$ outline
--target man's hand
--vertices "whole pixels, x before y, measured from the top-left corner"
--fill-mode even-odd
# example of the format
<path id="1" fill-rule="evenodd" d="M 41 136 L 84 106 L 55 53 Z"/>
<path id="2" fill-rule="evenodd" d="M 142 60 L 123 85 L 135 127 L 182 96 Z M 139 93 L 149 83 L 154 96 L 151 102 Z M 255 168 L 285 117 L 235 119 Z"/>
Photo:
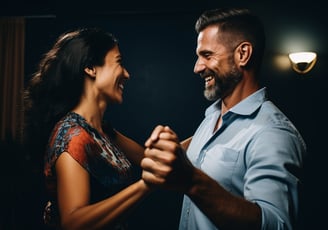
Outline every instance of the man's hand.
<path id="1" fill-rule="evenodd" d="M 193 170 L 194 169 L 190 162 L 186 157 L 184 150 L 180 144 L 179 139 L 175 132 L 167 126 L 157 126 L 153 131 L 149 139 L 145 143 L 145 158 L 141 162 L 141 167 L 143 168 L 142 177 L 145 182 L 150 184 L 169 189 L 184 192 L 189 189 L 191 182 Z"/>

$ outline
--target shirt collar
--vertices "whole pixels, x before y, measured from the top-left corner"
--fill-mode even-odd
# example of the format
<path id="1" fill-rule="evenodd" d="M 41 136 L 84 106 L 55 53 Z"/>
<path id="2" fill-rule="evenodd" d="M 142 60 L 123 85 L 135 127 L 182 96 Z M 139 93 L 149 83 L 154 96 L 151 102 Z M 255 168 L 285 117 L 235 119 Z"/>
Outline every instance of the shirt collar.
<path id="1" fill-rule="evenodd" d="M 263 87 L 246 98 L 241 101 L 230 109 L 229 111 L 234 113 L 236 114 L 245 115 L 249 115 L 253 113 L 255 111 L 261 106 L 263 102 L 267 100 L 267 94 L 266 87 Z M 205 116 L 207 116 L 212 113 L 216 111 L 221 110 L 221 99 L 218 99 L 218 100 L 208 107 L 205 112 Z"/>

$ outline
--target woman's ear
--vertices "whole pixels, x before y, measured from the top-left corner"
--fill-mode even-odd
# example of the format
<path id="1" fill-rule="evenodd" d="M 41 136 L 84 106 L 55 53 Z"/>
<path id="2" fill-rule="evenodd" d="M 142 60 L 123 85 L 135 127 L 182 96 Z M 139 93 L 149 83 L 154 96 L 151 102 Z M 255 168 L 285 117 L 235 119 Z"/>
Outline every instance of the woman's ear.
<path id="1" fill-rule="evenodd" d="M 240 67 L 245 67 L 248 63 L 252 55 L 252 51 L 253 51 L 251 43 L 247 42 L 241 42 L 236 49 L 235 55 L 236 61 L 237 64 L 238 62 Z"/>
<path id="2" fill-rule="evenodd" d="M 86 67 L 84 70 L 85 73 L 89 76 L 93 78 L 96 77 L 96 69 L 93 67 Z"/>

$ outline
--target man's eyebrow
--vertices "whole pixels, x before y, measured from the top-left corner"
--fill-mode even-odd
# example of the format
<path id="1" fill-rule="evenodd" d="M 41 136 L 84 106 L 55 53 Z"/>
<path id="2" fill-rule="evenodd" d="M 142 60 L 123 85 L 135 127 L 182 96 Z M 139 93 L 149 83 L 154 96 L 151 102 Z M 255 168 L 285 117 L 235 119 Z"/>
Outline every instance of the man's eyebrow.
<path id="1" fill-rule="evenodd" d="M 115 60 L 118 61 L 122 60 L 122 55 L 121 54 L 117 54 L 119 55 L 115 56 Z"/>
<path id="2" fill-rule="evenodd" d="M 200 55 L 206 55 L 214 53 L 213 52 L 209 50 L 202 50 L 197 53 Z"/>

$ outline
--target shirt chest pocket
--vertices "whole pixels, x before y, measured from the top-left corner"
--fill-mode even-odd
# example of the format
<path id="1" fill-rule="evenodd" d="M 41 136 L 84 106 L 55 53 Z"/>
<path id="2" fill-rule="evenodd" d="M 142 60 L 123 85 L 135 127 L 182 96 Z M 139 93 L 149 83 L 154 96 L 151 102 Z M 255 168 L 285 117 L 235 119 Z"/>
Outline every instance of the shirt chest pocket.
<path id="1" fill-rule="evenodd" d="M 231 182 L 234 174 L 238 166 L 240 152 L 230 148 L 226 148 L 221 146 L 215 146 L 203 152 L 202 160 L 200 166 L 203 171 L 222 185 L 227 188 L 231 187 Z"/>

